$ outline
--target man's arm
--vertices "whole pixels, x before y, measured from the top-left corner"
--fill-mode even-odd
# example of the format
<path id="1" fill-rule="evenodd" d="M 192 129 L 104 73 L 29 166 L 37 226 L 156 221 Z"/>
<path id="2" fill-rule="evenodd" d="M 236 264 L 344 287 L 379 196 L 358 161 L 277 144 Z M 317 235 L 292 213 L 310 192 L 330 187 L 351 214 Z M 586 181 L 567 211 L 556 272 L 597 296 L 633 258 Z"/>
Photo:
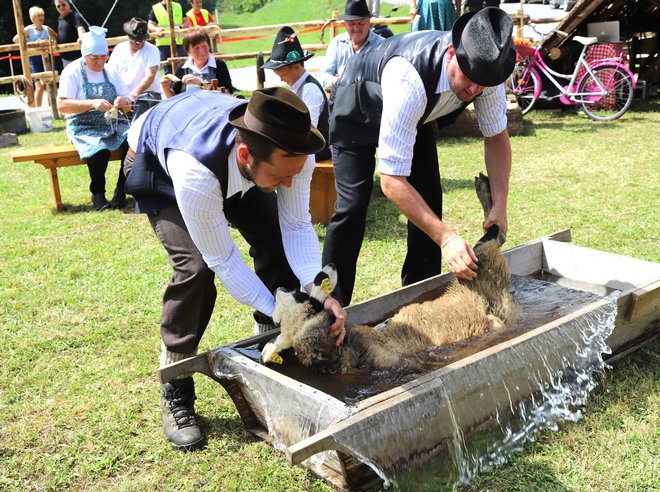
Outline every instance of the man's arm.
<path id="1" fill-rule="evenodd" d="M 484 154 L 486 167 L 490 181 L 491 195 L 493 204 L 490 212 L 483 224 L 484 230 L 496 223 L 500 226 L 505 234 L 508 228 L 507 213 L 507 204 L 511 166 L 511 150 L 508 132 L 506 129 L 493 137 L 484 137 Z"/>
<path id="2" fill-rule="evenodd" d="M 425 201 L 405 176 L 397 176 L 381 174 L 381 187 L 386 197 L 413 223 L 441 247 L 444 259 L 452 271 L 458 278 L 470 280 L 476 277 L 477 259 L 470 245 L 464 240 L 458 236 L 433 212 Z"/>
<path id="3" fill-rule="evenodd" d="M 131 92 L 134 100 L 137 100 L 138 96 L 150 87 L 154 80 L 157 72 L 160 66 L 154 66 L 146 68 L 146 73 L 144 77 L 140 82 Z"/>
<path id="4" fill-rule="evenodd" d="M 337 58 L 338 54 L 338 36 L 331 40 L 328 46 L 326 53 L 324 66 L 316 77 L 324 88 L 330 88 L 334 85 L 338 78 L 337 69 L 338 71 L 338 62 Z"/>

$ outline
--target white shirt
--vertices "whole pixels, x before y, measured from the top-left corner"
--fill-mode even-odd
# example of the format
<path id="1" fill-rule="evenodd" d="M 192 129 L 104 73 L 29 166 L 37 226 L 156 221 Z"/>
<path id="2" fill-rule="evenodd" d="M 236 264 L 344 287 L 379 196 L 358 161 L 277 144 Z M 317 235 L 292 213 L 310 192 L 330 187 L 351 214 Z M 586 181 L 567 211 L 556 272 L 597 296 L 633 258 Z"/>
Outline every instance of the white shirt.
<path id="1" fill-rule="evenodd" d="M 228 223 L 223 211 L 223 201 L 220 183 L 215 175 L 205 166 L 191 155 L 179 150 L 170 150 L 167 155 L 165 170 L 172 179 L 178 206 L 191 236 L 208 266 L 218 277 L 226 289 L 237 300 L 271 317 L 275 304 L 274 297 L 252 269 L 243 261 L 240 251 L 232 239 Z M 314 163 L 308 159 L 301 173 L 294 177 L 291 188 L 280 187 L 276 190 L 280 225 L 285 254 L 291 267 L 303 286 L 310 284 L 321 269 L 321 262 L 319 242 L 312 225 L 309 211 L 310 187 Z M 237 163 L 235 147 L 231 148 L 228 163 L 228 183 L 227 196 L 231 197 L 237 193 L 244 194 L 255 185 L 240 174 Z M 132 124 L 128 137 L 129 147 L 136 149 L 141 129 L 148 111 Z"/>
<path id="2" fill-rule="evenodd" d="M 308 76 L 311 75 L 306 70 L 301 77 L 297 80 L 291 88 L 303 101 L 306 105 L 310 113 L 311 122 L 316 128 L 318 125 L 318 121 L 326 99 L 325 95 L 320 88 L 313 83 L 304 83 Z"/>
<path id="3" fill-rule="evenodd" d="M 410 176 L 413 152 L 417 131 L 417 126 L 424 113 L 428 101 L 421 77 L 409 61 L 402 57 L 393 57 L 385 66 L 382 73 L 381 82 L 383 105 L 378 148 L 378 169 L 381 173 L 398 176 Z M 505 130 L 507 125 L 506 106 L 506 97 L 503 85 L 484 89 L 483 94 L 474 100 L 475 114 L 478 121 L 480 130 L 485 137 L 495 136 Z M 449 86 L 446 71 L 446 54 L 443 60 L 444 67 L 435 93 L 440 95 L 439 99 L 425 123 L 458 109 L 463 104 L 456 96 Z"/>
<path id="4" fill-rule="evenodd" d="M 66 66 L 62 71 L 59 82 L 59 86 L 57 96 L 61 98 L 74 99 L 82 100 L 86 99 L 83 89 L 83 85 L 84 81 L 82 73 L 83 66 L 89 82 L 94 83 L 105 82 L 103 71 L 99 72 L 90 71 L 82 62 L 81 64 L 82 59 L 77 59 Z M 125 85 L 122 79 L 115 69 L 105 64 L 105 70 L 108 76 L 108 80 L 114 85 L 118 96 L 122 96 L 131 102 L 133 99 L 129 90 Z M 65 117 L 69 117 L 73 115 L 65 115 Z"/>
<path id="5" fill-rule="evenodd" d="M 126 86 L 132 91 L 137 87 L 147 74 L 147 69 L 154 67 L 158 67 L 160 63 L 160 55 L 158 49 L 153 45 L 147 42 L 134 55 L 131 51 L 129 42 L 127 41 L 116 45 L 108 61 L 108 66 L 112 66 L 121 76 Z M 158 70 L 152 83 L 145 91 L 153 91 L 161 94 L 160 75 Z"/>
<path id="6" fill-rule="evenodd" d="M 337 75 L 341 75 L 351 57 L 356 53 L 353 49 L 352 43 L 348 34 L 344 32 L 331 40 L 326 51 L 325 61 L 325 65 L 322 70 L 316 77 L 321 83 L 324 88 L 332 87 Z M 385 40 L 381 37 L 370 30 L 367 39 L 357 52 L 366 52 Z"/>

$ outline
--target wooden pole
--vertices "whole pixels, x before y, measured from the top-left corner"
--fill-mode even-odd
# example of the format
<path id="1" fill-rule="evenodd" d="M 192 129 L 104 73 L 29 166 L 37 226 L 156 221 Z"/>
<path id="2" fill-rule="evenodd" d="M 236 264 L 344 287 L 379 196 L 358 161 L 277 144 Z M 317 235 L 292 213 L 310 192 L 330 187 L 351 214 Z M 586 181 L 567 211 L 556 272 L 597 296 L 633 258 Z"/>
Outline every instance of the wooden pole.
<path id="1" fill-rule="evenodd" d="M 169 27 L 170 49 L 170 54 L 171 58 L 175 58 L 178 54 L 176 40 L 176 34 L 174 28 L 173 13 L 172 11 L 171 0 L 165 0 L 166 4 L 166 8 L 168 17 Z M 174 73 L 176 66 L 176 62 L 171 62 L 172 73 Z"/>
<path id="2" fill-rule="evenodd" d="M 44 70 L 50 70 L 52 75 L 52 79 L 49 83 L 43 82 L 47 91 L 52 113 L 53 120 L 58 119 L 59 115 L 57 108 L 57 101 L 56 97 L 57 87 L 57 74 L 55 68 L 54 58 L 53 54 L 54 46 L 57 41 L 49 37 L 49 48 L 47 56 L 44 56 Z"/>
<path id="3" fill-rule="evenodd" d="M 12 0 L 14 9 L 16 29 L 18 34 L 21 57 L 21 63 L 23 74 L 30 88 L 26 88 L 26 93 L 28 100 L 28 106 L 33 107 L 35 103 L 33 93 L 31 89 L 33 83 L 30 65 L 28 56 L 25 53 L 27 48 L 26 45 L 26 41 L 24 31 L 25 26 L 24 25 L 20 0 Z"/>

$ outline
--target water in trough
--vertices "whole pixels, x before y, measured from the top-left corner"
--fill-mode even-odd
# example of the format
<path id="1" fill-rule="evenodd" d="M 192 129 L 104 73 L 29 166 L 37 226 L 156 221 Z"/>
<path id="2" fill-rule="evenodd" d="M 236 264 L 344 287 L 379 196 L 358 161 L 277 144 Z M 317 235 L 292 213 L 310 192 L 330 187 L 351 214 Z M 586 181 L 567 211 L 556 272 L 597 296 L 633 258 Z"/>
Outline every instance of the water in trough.
<path id="1" fill-rule="evenodd" d="M 517 384 L 528 388 L 513 387 L 496 372 L 485 369 L 477 376 L 486 389 L 478 397 L 486 402 L 498 401 L 492 423 L 478 428 L 467 424 L 460 410 L 460 402 L 453 401 L 450 392 L 440 386 L 434 401 L 448 413 L 449 418 L 439 418 L 431 425 L 444 426 L 450 438 L 419 460 L 403 458 L 396 466 L 383 467 L 374 456 L 373 447 L 386 440 L 390 448 L 417 439 L 416 435 L 401 433 L 394 440 L 390 432 L 381 440 L 381 428 L 375 427 L 369 440 L 351 449 L 353 455 L 373 469 L 387 485 L 402 491 L 445 490 L 467 482 L 483 469 L 506 462 L 508 454 L 522 449 L 525 442 L 532 440 L 537 432 L 556 429 L 560 422 L 578 420 L 590 392 L 596 385 L 595 377 L 607 367 L 602 356 L 610 351 L 605 342 L 613 329 L 617 306 L 617 292 L 607 294 L 601 306 L 574 320 L 578 329 L 554 330 L 541 342 L 526 345 L 526 353 L 514 353 L 522 361 L 539 361 Z M 281 449 L 326 428 L 332 424 L 322 408 L 330 399 L 344 404 L 346 418 L 360 401 L 418 378 L 421 374 L 398 373 L 361 375 L 317 375 L 288 360 L 281 369 L 282 373 L 319 391 L 319 411 L 295 416 L 304 424 L 291 427 L 277 423 L 282 420 L 272 416 L 296 407 L 295 402 L 278 400 L 277 395 L 262 394 L 255 386 L 252 391 L 261 400 L 258 406 L 265 409 L 265 418 L 275 446 Z M 427 373 L 517 337 L 604 298 L 591 292 L 560 286 L 555 280 L 512 276 L 512 290 L 521 307 L 521 319 L 515 326 L 447 348 L 430 350 Z M 402 422 L 409 418 L 409 409 L 402 408 L 399 416 L 395 407 L 391 421 Z M 569 339 L 571 350 L 558 355 L 557 347 L 564 346 L 571 334 L 580 333 L 579 338 Z M 322 453 L 313 458 L 312 464 L 322 465 L 326 455 Z M 494 396 L 504 392 L 509 395 L 507 402 L 501 404 Z M 531 395 L 528 399 L 518 400 L 514 397 L 518 392 Z M 433 419 L 433 411 L 425 408 L 425 412 Z M 251 348 L 247 347 L 244 354 L 250 356 Z"/>

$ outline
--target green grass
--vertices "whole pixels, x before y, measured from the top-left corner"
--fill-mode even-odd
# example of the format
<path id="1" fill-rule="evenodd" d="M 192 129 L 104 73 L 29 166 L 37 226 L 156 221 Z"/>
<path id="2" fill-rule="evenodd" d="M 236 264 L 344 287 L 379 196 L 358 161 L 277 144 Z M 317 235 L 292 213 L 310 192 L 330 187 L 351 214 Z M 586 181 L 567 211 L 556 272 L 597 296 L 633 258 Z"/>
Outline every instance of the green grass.
<path id="1" fill-rule="evenodd" d="M 284 456 L 246 432 L 229 397 L 217 383 L 198 375 L 198 409 L 210 438 L 206 449 L 185 455 L 171 449 L 162 435 L 156 374 L 158 364 L 160 299 L 171 268 L 144 215 L 92 211 L 86 170 L 82 165 L 59 170 L 65 213 L 55 213 L 45 170 L 32 163 L 12 164 L 9 149 L 0 149 L 0 336 L 0 490 L 153 491 L 171 490 L 264 491 L 327 491 L 331 488 L 302 468 L 287 466 Z M 599 125 L 578 114 L 533 112 L 525 118 L 525 135 L 512 138 L 514 166 L 511 181 L 508 248 L 569 227 L 575 244 L 658 262 L 660 255 L 658 131 L 660 127 L 660 103 L 638 103 L 619 121 Z M 658 491 L 660 364 L 657 343 L 616 364 L 593 394 L 582 421 L 539 436 L 507 464 L 486 472 L 462 490 L 521 491 Z M 355 302 L 385 293 L 399 287 L 399 270 L 405 247 L 405 221 L 379 191 L 375 191 L 368 220 L 368 232 L 359 263 Z M 481 213 L 471 185 L 473 176 L 484 168 L 481 139 L 457 138 L 438 142 L 447 222 L 471 242 L 480 236 Z M 220 286 L 216 310 L 199 350 L 203 351 L 249 336 L 252 323 L 251 310 L 234 302 Z M 67 141 L 60 121 L 52 133 L 20 135 L 20 148 Z M 107 174 L 111 184 L 116 171 L 116 162 Z M 244 255 L 248 253 L 244 242 L 237 238 Z M 326 228 L 317 227 L 321 242 Z"/>
<path id="2" fill-rule="evenodd" d="M 223 29 L 269 25 L 276 25 L 313 20 L 331 20 L 333 11 L 338 11 L 340 15 L 344 13 L 345 1 L 339 0 L 325 0 L 303 3 L 299 0 L 275 0 L 266 4 L 263 8 L 252 14 L 247 15 L 243 14 L 221 13 L 219 21 Z M 272 30 L 250 34 L 249 35 L 266 36 L 258 40 L 224 41 L 222 47 L 223 53 L 230 54 L 258 52 L 270 52 L 277 30 Z M 299 38 L 302 44 L 321 44 L 321 30 L 308 33 L 301 33 Z M 254 65 L 254 60 L 227 61 L 229 67 L 233 68 Z M 396 24 L 390 27 L 395 34 L 409 30 L 409 24 Z M 383 3 L 381 7 L 381 15 L 385 15 L 390 12 L 391 5 Z M 394 16 L 406 16 L 408 7 L 400 7 Z M 324 42 L 328 43 L 332 37 L 329 27 L 324 34 Z M 320 50 L 316 56 L 322 56 L 325 52 Z M 229 38 L 240 37 L 244 35 L 231 35 Z M 345 32 L 342 26 L 339 32 Z"/>

